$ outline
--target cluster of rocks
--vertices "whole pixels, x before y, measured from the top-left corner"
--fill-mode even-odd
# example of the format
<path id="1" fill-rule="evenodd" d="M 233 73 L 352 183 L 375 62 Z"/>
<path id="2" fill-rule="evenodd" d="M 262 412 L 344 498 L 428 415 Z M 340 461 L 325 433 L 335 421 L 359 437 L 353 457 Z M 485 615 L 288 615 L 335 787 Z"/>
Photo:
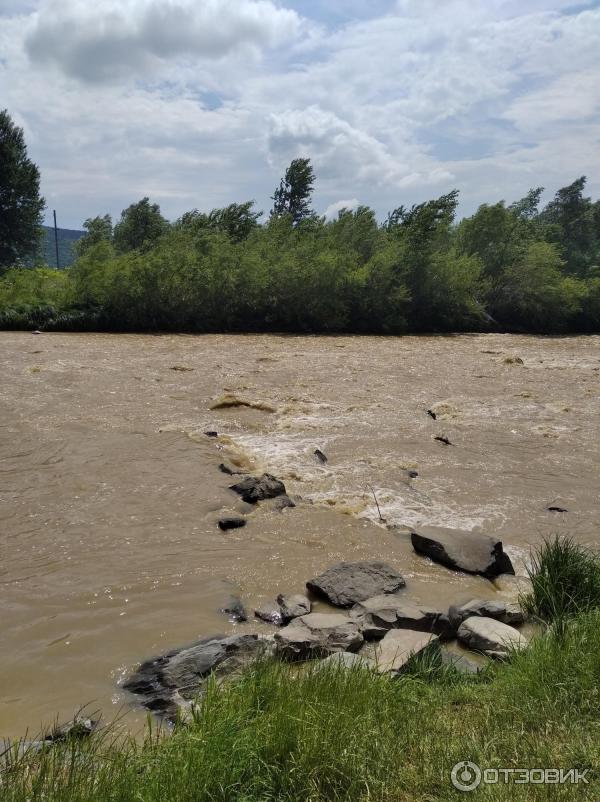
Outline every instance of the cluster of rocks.
<path id="1" fill-rule="evenodd" d="M 259 477 L 247 476 L 243 479 L 230 486 L 230 489 L 237 493 L 245 503 L 253 505 L 268 499 L 276 499 L 278 509 L 291 508 L 296 506 L 294 502 L 287 494 L 284 483 L 270 474 L 266 473 Z M 218 520 L 218 527 L 224 531 L 244 527 L 247 520 L 242 516 L 225 516 Z M 234 475 L 243 473 L 222 462 L 218 468 L 227 475 Z"/>
<path id="2" fill-rule="evenodd" d="M 147 708 L 168 717 L 189 704 L 200 694 L 209 675 L 221 679 L 236 673 L 251 661 L 262 656 L 271 656 L 287 661 L 318 660 L 317 668 L 333 663 L 342 667 L 359 666 L 394 676 L 405 670 L 417 655 L 430 655 L 462 671 L 473 672 L 479 670 L 479 664 L 460 653 L 449 651 L 444 644 L 455 638 L 464 646 L 487 657 L 505 660 L 513 650 L 525 647 L 526 639 L 516 628 L 526 620 L 520 606 L 512 601 L 474 599 L 446 610 L 438 610 L 406 598 L 405 580 L 395 569 L 379 560 L 334 565 L 306 583 L 309 593 L 338 609 L 334 612 L 315 612 L 310 598 L 301 594 L 277 596 L 276 603 L 255 610 L 256 617 L 279 627 L 273 635 L 241 634 L 207 638 L 144 663 L 124 684 L 125 689 L 139 696 Z M 479 551 L 479 573 L 490 575 L 490 554 L 496 567 L 512 567 L 506 555 L 493 542 Z M 446 542 L 447 549 L 435 553 L 455 562 L 460 557 Z M 469 560 L 477 560 L 477 554 L 470 553 Z"/>

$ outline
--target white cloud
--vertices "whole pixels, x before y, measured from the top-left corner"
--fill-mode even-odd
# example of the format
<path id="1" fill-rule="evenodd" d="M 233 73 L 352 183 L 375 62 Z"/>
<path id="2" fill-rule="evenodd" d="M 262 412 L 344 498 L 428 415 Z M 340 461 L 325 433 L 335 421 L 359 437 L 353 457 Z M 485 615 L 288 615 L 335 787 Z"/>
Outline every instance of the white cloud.
<path id="1" fill-rule="evenodd" d="M 335 219 L 340 211 L 345 210 L 355 210 L 360 204 L 359 200 L 355 198 L 347 200 L 339 200 L 329 205 L 324 212 L 324 216 L 328 219 Z"/>
<path id="2" fill-rule="evenodd" d="M 35 24 L 26 41 L 27 50 L 32 60 L 42 64 L 55 64 L 69 76 L 88 81 L 115 81 L 134 73 L 142 73 L 160 66 L 160 62 L 176 56 L 191 56 L 208 59 L 220 58 L 242 48 L 248 54 L 288 42 L 299 34 L 301 22 L 296 12 L 278 7 L 268 0 L 204 0 L 200 3 L 193 0 L 172 0 L 166 3 L 159 0 L 98 0 L 94 3 L 84 0 L 45 0 L 37 13 Z"/>
<path id="3" fill-rule="evenodd" d="M 600 195 L 600 176 L 597 175 L 600 8 L 584 7 L 564 13 L 562 0 L 379 0 L 358 14 L 360 4 L 326 0 L 327 16 L 316 0 L 294 0 L 295 11 L 284 0 L 40 0 L 37 11 L 21 5 L 21 17 L 4 18 L 0 24 L 0 101 L 25 129 L 31 155 L 41 165 L 43 190 L 66 224 L 79 225 L 86 216 L 118 211 L 146 193 L 173 219 L 188 208 L 200 209 L 255 197 L 260 208 L 270 209 L 270 196 L 290 160 L 302 154 L 312 158 L 317 174 L 315 205 L 319 212 L 348 197 L 373 206 L 381 217 L 397 205 L 415 203 L 459 187 L 464 212 L 481 202 L 522 196 L 532 184 L 554 189 L 581 174 L 589 174 L 591 194 Z M 13 13 L 21 1 L 10 0 Z"/>

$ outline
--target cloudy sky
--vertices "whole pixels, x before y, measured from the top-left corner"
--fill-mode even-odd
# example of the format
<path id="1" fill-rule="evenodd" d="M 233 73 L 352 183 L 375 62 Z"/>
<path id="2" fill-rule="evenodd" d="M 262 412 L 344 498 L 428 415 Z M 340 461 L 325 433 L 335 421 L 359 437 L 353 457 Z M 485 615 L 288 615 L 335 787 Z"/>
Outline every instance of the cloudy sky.
<path id="1" fill-rule="evenodd" d="M 552 191 L 582 174 L 588 175 L 590 195 L 600 196 L 600 0 L 213 0 L 0 0 L 0 103 L 25 130 L 31 157 L 39 164 L 48 207 L 57 209 L 60 225 L 79 228 L 86 217 L 110 211 L 115 217 L 128 204 L 148 194 L 171 220 L 190 208 L 206 209 L 252 198 L 266 211 L 280 176 L 292 157 L 311 156 L 318 178 L 315 207 L 322 214 L 359 203 L 371 205 L 381 218 L 394 207 L 438 196 L 457 186 L 461 191 L 461 213 L 470 213 L 480 202 L 516 198 L 538 184 Z"/>

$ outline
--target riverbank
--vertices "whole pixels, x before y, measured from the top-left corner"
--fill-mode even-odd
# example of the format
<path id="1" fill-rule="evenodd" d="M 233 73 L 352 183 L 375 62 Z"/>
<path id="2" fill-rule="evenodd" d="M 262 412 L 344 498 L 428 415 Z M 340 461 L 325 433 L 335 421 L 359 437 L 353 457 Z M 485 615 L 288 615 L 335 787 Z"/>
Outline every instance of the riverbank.
<path id="1" fill-rule="evenodd" d="M 533 595 L 525 606 L 551 619 L 525 650 L 513 652 L 508 663 L 492 663 L 479 675 L 465 675 L 431 660 L 416 661 L 394 680 L 363 669 L 307 668 L 270 661 L 255 663 L 236 682 L 210 683 L 192 718 L 168 737 L 148 730 L 145 743 L 113 738 L 111 731 L 47 748 L 40 753 L 10 759 L 2 777 L 2 802 L 192 802 L 226 800 L 303 802 L 310 800 L 413 802 L 464 799 L 464 792 L 452 785 L 453 766 L 469 760 L 481 769 L 484 777 L 477 793 L 491 800 L 574 800 L 595 798 L 599 790 L 600 734 L 598 699 L 600 692 L 600 627 L 598 562 L 575 547 L 561 550 L 555 543 L 538 561 Z M 471 783 L 460 768 L 455 774 L 457 782 Z M 556 554 L 564 567 L 556 572 Z"/>

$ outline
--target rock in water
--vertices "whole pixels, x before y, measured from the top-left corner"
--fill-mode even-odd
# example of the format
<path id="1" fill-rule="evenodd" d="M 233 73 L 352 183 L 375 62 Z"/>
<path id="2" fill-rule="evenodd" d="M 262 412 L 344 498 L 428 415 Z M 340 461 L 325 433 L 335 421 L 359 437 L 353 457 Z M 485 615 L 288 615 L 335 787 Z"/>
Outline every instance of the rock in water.
<path id="1" fill-rule="evenodd" d="M 446 615 L 440 611 L 403 599 L 396 595 L 383 595 L 368 599 L 355 605 L 352 609 L 351 616 L 358 623 L 365 638 L 382 638 L 390 629 L 408 629 L 416 631 L 427 632 L 449 637 L 454 633 Z"/>
<path id="2" fill-rule="evenodd" d="M 418 532 L 411 532 L 411 539 L 413 547 L 416 551 L 450 568 L 476 574 L 491 578 L 503 573 L 515 574 L 510 558 L 503 552 L 502 542 L 491 536 L 464 531 L 427 527 Z"/>
<path id="3" fill-rule="evenodd" d="M 277 598 L 283 620 L 286 624 L 293 619 L 311 613 L 311 603 L 306 596 L 299 594 L 289 595 L 279 594 Z"/>
<path id="4" fill-rule="evenodd" d="M 389 673 L 396 674 L 402 670 L 412 658 L 426 650 L 435 650 L 439 648 L 439 642 L 437 636 L 430 634 L 409 630 L 394 630 L 388 632 L 375 649 L 374 661 L 376 672 L 381 673 Z"/>
<path id="5" fill-rule="evenodd" d="M 358 650 L 363 642 L 363 637 L 359 630 L 358 625 L 348 617 L 339 613 L 311 613 L 294 620 L 288 625 L 275 634 L 276 648 L 276 653 L 285 659 L 309 659 L 319 657 L 324 657 L 328 654 L 335 652 L 349 651 L 354 652 Z"/>
<path id="6" fill-rule="evenodd" d="M 233 516 L 231 517 L 226 517 L 219 520 L 218 523 L 219 528 L 224 531 L 232 529 L 239 528 L 246 526 L 246 520 L 241 517 Z"/>
<path id="7" fill-rule="evenodd" d="M 465 655 L 443 648 L 441 651 L 441 663 L 445 666 L 451 666 L 457 671 L 464 674 L 476 674 L 483 670 L 486 664 L 476 662 Z"/>
<path id="8" fill-rule="evenodd" d="M 137 671 L 132 674 L 123 685 L 124 689 L 140 697 L 141 703 L 147 708 L 169 717 L 174 717 L 182 700 L 193 700 L 201 691 L 206 678 L 213 673 L 222 676 L 229 674 L 268 652 L 269 646 L 267 641 L 259 639 L 256 634 L 242 634 L 227 637 L 215 636 L 201 640 L 190 646 L 174 650 L 142 664 Z"/>
<path id="9" fill-rule="evenodd" d="M 340 563 L 333 566 L 317 577 L 307 582 L 308 589 L 318 595 L 327 599 L 331 604 L 341 607 L 350 607 L 354 604 L 376 596 L 395 593 L 406 585 L 405 580 L 399 573 L 385 563 L 377 561 L 366 561 L 353 563 Z"/>
<path id="10" fill-rule="evenodd" d="M 220 611 L 228 615 L 232 622 L 243 622 L 247 621 L 247 614 L 242 601 L 238 597 L 232 596 L 221 609 Z"/>
<path id="11" fill-rule="evenodd" d="M 490 618 L 474 616 L 463 621 L 458 630 L 458 639 L 469 648 L 475 651 L 479 651 L 494 657 L 506 656 L 513 649 L 523 649 L 527 644 L 527 640 L 518 630 L 506 624 Z"/>
<path id="12" fill-rule="evenodd" d="M 328 459 L 324 453 L 319 449 L 315 449 L 314 454 L 321 463 L 327 463 Z"/>
<path id="13" fill-rule="evenodd" d="M 499 600 L 486 600 L 474 599 L 464 604 L 451 606 L 448 612 L 448 616 L 450 623 L 454 629 L 457 629 L 463 621 L 472 616 L 477 616 L 491 618 L 513 626 L 523 624 L 525 620 L 525 615 L 521 607 L 516 603 Z"/>
<path id="14" fill-rule="evenodd" d="M 243 501 L 253 504 L 265 499 L 274 498 L 286 493 L 285 485 L 270 474 L 265 473 L 260 477 L 249 477 L 229 487 L 240 495 Z"/>
<path id="15" fill-rule="evenodd" d="M 280 607 L 279 606 L 263 605 L 254 611 L 256 617 L 264 621 L 278 626 L 282 626 L 284 622 Z"/>

